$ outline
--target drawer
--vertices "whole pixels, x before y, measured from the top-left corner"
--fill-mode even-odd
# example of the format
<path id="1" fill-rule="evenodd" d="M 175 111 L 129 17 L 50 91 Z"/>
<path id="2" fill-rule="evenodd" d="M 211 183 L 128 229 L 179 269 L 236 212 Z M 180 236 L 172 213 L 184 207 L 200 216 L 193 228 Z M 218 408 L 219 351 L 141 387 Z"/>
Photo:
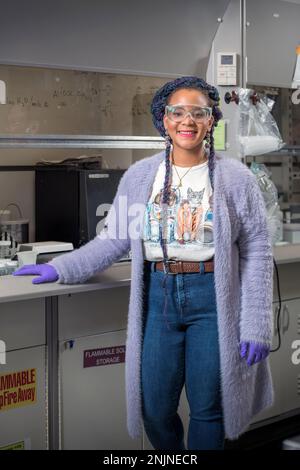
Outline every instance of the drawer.
<path id="1" fill-rule="evenodd" d="M 81 293 L 64 295 L 58 297 L 59 329 L 59 340 L 71 339 L 77 337 L 124 329 L 127 327 L 127 318 L 129 302 L 129 296 L 130 290 L 129 286 L 120 287 Z"/>
<path id="2" fill-rule="evenodd" d="M 6 351 L 45 344 L 45 298 L 40 298 L 38 299 L 24 300 L 0 304 L 0 339 L 5 342 L 6 347 Z"/>

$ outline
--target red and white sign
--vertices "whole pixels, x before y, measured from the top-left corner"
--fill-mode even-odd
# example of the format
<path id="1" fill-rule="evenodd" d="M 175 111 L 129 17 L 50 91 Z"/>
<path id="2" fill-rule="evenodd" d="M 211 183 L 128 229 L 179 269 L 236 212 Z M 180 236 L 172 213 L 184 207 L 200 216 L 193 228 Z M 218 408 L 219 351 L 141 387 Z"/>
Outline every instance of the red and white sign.
<path id="1" fill-rule="evenodd" d="M 125 351 L 126 347 L 125 344 L 120 346 L 115 346 L 103 348 L 87 350 L 84 351 L 83 366 L 84 368 L 91 367 L 99 366 L 112 365 L 125 362 Z"/>

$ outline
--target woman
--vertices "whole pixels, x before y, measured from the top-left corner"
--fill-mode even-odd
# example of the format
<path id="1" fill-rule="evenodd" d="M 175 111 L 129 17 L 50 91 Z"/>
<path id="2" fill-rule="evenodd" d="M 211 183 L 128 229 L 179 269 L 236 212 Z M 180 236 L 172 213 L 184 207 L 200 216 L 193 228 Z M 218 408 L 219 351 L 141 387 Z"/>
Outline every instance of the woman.
<path id="1" fill-rule="evenodd" d="M 188 449 L 224 449 L 224 438 L 236 439 L 245 431 L 256 414 L 273 403 L 273 388 L 268 357 L 272 336 L 273 258 L 263 199 L 255 178 L 247 167 L 237 160 L 214 154 L 213 130 L 222 115 L 218 107 L 219 97 L 217 89 L 198 77 L 181 77 L 164 85 L 154 96 L 151 108 L 154 124 L 161 135 L 166 138 L 166 150 L 134 163 L 123 176 L 107 219 L 107 230 L 78 250 L 54 259 L 49 264 L 23 267 L 14 274 L 41 274 L 33 283 L 56 281 L 69 284 L 83 282 L 97 272 L 105 269 L 131 249 L 132 255 L 132 272 L 126 350 L 127 425 L 129 433 L 134 439 L 140 436 L 143 422 L 150 441 L 156 449 L 184 449 L 183 426 L 177 411 L 180 394 L 184 383 L 190 408 L 190 421 L 187 441 Z M 181 202 L 187 199 L 192 214 L 202 214 L 184 229 L 182 238 L 177 236 Z M 157 212 L 158 238 L 144 237 L 152 206 L 159 199 L 161 203 Z M 128 210 L 133 204 L 142 206 L 139 230 L 131 230 L 134 218 Z M 120 202 L 124 197 L 127 201 L 126 210 Z"/>

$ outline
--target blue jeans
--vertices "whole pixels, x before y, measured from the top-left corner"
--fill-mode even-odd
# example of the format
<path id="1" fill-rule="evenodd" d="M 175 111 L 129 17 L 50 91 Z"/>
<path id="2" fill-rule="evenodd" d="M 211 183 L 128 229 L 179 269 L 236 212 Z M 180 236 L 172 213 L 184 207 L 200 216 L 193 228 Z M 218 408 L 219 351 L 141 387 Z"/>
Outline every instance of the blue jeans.
<path id="1" fill-rule="evenodd" d="M 143 420 L 145 431 L 153 447 L 159 449 L 185 450 L 183 425 L 177 411 L 181 393 L 184 383 L 190 410 L 190 417 L 187 440 L 188 449 L 198 450 L 205 449 L 224 449 L 224 431 L 221 398 L 220 371 L 216 301 L 214 283 L 214 273 L 204 272 L 204 265 L 200 261 L 201 273 L 169 274 L 167 279 L 168 293 L 168 305 L 166 318 L 163 314 L 164 306 L 163 272 L 153 270 L 153 263 L 145 262 L 144 282 L 145 286 L 143 312 L 143 342 L 141 371 Z"/>

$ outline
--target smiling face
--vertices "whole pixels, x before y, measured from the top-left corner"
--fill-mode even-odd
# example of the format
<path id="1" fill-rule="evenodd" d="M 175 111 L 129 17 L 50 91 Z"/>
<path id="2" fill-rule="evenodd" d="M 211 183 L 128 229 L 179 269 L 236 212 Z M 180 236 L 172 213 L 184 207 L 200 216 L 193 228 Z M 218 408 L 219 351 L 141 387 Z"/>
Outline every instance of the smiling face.
<path id="1" fill-rule="evenodd" d="M 204 120 L 198 124 L 191 118 L 188 114 L 183 121 L 179 123 L 173 121 L 165 115 L 163 119 L 164 125 L 173 143 L 174 151 L 186 150 L 185 151 L 190 150 L 194 152 L 201 149 L 203 140 L 206 134 L 211 128 L 214 120 L 213 116 Z M 167 104 L 172 105 L 180 104 L 185 105 L 189 105 L 210 106 L 208 99 L 201 91 L 194 89 L 180 89 L 172 94 Z"/>

